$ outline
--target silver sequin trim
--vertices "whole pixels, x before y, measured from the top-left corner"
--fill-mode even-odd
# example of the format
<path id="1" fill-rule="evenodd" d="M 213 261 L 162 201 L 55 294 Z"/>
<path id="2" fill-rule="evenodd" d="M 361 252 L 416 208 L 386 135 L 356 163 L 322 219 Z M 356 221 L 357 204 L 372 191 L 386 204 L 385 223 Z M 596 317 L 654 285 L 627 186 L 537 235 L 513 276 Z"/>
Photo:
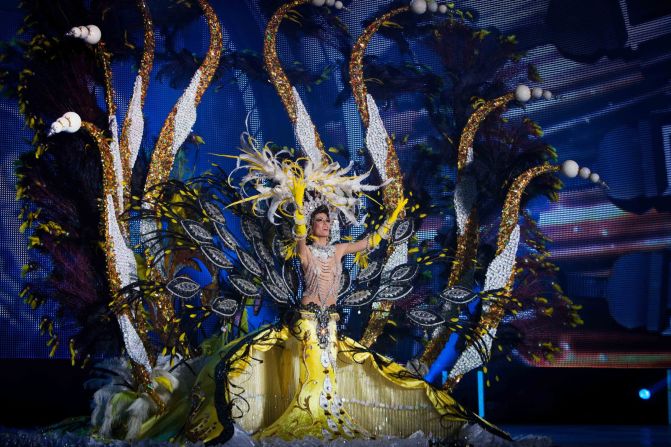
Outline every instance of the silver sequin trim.
<path id="1" fill-rule="evenodd" d="M 111 153 L 115 175 L 118 200 L 116 209 L 118 214 L 122 213 L 124 210 L 123 172 L 119 147 L 118 132 L 118 126 L 116 116 L 110 114 L 108 124 L 110 133 L 112 137 L 109 148 Z"/>
<path id="2" fill-rule="evenodd" d="M 139 74 L 135 80 L 133 92 L 129 105 L 128 113 L 130 117 L 128 136 L 128 141 L 130 156 L 129 164 L 131 169 L 134 167 L 140 148 L 143 135 L 144 125 L 144 119 L 141 107 L 142 81 L 142 78 Z"/>
<path id="3" fill-rule="evenodd" d="M 131 249 L 128 248 L 122 235 L 114 209 L 113 205 L 114 201 L 112 195 L 108 193 L 107 198 L 107 222 L 111 240 L 107 242 L 112 245 L 112 249 L 114 253 L 116 263 L 115 267 L 119 277 L 121 287 L 125 287 L 133 281 L 137 271 L 137 267 L 134 255 Z"/>
<path id="4" fill-rule="evenodd" d="M 484 288 L 484 291 L 499 289 L 504 287 L 509 279 L 514 267 L 520 235 L 520 228 L 517 224 L 511 233 L 509 241 L 504 249 L 490 264 L 487 270 Z"/>
<path id="5" fill-rule="evenodd" d="M 303 152 L 316 164 L 321 163 L 321 154 L 317 145 L 315 135 L 315 128 L 307 111 L 296 89 L 297 88 L 292 88 L 294 99 L 296 106 L 296 112 L 297 118 L 294 130 L 296 138 Z"/>
<path id="6" fill-rule="evenodd" d="M 369 125 L 366 134 L 366 145 L 369 152 L 382 181 L 387 181 L 386 164 L 385 166 L 388 149 L 387 142 L 388 134 L 381 119 L 378 108 L 372 96 L 368 93 L 367 99 L 369 114 Z"/>
<path id="7" fill-rule="evenodd" d="M 173 144 L 173 156 L 179 149 L 191 132 L 192 128 L 196 121 L 197 116 L 195 100 L 198 87 L 200 82 L 201 71 L 199 68 L 192 78 L 190 84 L 179 99 L 176 105 L 176 112 L 174 120 L 174 128 L 175 128 Z"/>
<path id="8" fill-rule="evenodd" d="M 127 315 L 118 316 L 118 322 L 122 332 L 126 350 L 130 358 L 135 362 L 143 366 L 149 372 L 153 371 L 150 364 L 147 353 L 141 340 L 134 328 Z"/>

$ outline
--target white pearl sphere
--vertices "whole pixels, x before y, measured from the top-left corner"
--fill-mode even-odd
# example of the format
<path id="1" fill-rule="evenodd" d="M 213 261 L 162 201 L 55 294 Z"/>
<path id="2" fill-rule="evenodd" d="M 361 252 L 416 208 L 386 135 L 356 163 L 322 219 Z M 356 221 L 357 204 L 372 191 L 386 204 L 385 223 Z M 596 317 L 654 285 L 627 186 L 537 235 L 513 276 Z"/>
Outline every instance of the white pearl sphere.
<path id="1" fill-rule="evenodd" d="M 339 10 L 343 8 L 344 6 L 342 2 L 342 1 L 337 0 L 334 4 L 335 8 Z"/>
<path id="2" fill-rule="evenodd" d="M 589 180 L 594 183 L 598 183 L 600 181 L 600 177 L 599 174 L 592 172 L 589 176 Z"/>
<path id="3" fill-rule="evenodd" d="M 70 133 L 74 133 L 78 131 L 81 127 L 82 122 L 81 117 L 76 113 L 71 111 L 64 113 L 63 118 L 67 121 L 69 125 L 65 127 L 64 131 Z"/>
<path id="4" fill-rule="evenodd" d="M 543 94 L 543 90 L 539 87 L 533 87 L 531 90 L 531 94 L 534 99 L 539 99 L 541 98 Z"/>
<path id="5" fill-rule="evenodd" d="M 526 102 L 530 100 L 531 96 L 531 91 L 529 87 L 525 85 L 518 85 L 515 91 L 515 97 L 517 101 L 522 102 Z"/>
<path id="6" fill-rule="evenodd" d="M 551 91 L 547 90 L 546 89 L 543 93 L 543 98 L 549 100 L 553 98 L 553 95 Z"/>
<path id="7" fill-rule="evenodd" d="M 330 7 L 334 6 L 335 2 L 335 0 L 326 0 L 326 5 Z"/>
<path id="8" fill-rule="evenodd" d="M 63 130 L 63 124 L 58 121 L 55 121 L 50 127 L 50 134 L 54 134 L 59 133 Z"/>
<path id="9" fill-rule="evenodd" d="M 89 32 L 88 36 L 87 36 L 83 39 L 88 43 L 94 45 L 98 43 L 100 41 L 101 37 L 101 30 L 95 25 L 89 25 L 86 27 Z"/>
<path id="10" fill-rule="evenodd" d="M 590 169 L 586 167 L 582 167 L 579 171 L 579 176 L 583 179 L 587 179 L 590 177 L 591 171 Z"/>
<path id="11" fill-rule="evenodd" d="M 562 165 L 562 166 L 561 170 L 564 175 L 569 178 L 574 178 L 578 175 L 579 169 L 579 165 L 573 160 L 566 160 Z"/>
<path id="12" fill-rule="evenodd" d="M 438 5 L 436 1 L 434 0 L 433 1 L 429 0 L 428 4 L 427 4 L 429 12 L 436 13 L 438 10 Z"/>
<path id="13" fill-rule="evenodd" d="M 90 30 L 85 26 L 80 26 L 78 27 L 81 33 L 80 36 L 80 38 L 85 39 L 87 38 L 90 32 Z"/>
<path id="14" fill-rule="evenodd" d="M 439 4 L 438 11 L 442 14 L 448 13 L 447 12 L 448 8 L 447 7 L 445 4 L 441 4 L 440 6 Z"/>
<path id="15" fill-rule="evenodd" d="M 417 14 L 423 14 L 425 13 L 427 9 L 427 5 L 426 0 L 412 0 L 411 4 L 410 5 L 412 12 L 416 13 Z"/>
<path id="16" fill-rule="evenodd" d="M 79 27 L 74 27 L 70 29 L 70 30 L 66 35 L 76 38 L 80 38 L 81 36 L 81 29 L 80 31 Z"/>
<path id="17" fill-rule="evenodd" d="M 325 0 L 312 0 L 312 4 L 315 6 L 321 7 L 322 6 L 325 4 Z"/>

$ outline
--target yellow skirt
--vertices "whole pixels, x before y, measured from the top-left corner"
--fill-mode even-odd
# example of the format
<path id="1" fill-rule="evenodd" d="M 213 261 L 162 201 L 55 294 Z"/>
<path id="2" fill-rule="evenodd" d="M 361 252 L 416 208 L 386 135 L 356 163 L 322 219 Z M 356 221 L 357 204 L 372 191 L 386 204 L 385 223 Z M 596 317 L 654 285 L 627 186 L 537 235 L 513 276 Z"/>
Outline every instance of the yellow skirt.
<path id="1" fill-rule="evenodd" d="M 211 347 L 215 342 L 209 341 L 204 346 L 209 356 L 190 394 L 173 403 L 166 413 L 149 419 L 143 426 L 140 438 L 165 438 L 166 433 L 174 433 L 174 440 L 207 441 L 227 439 L 225 431 L 235 423 L 258 439 L 274 437 L 290 440 L 311 436 L 319 439 L 346 438 L 374 438 L 380 436 L 406 437 L 419 430 L 440 438 L 454 438 L 464 423 L 474 419 L 447 392 L 438 390 L 389 359 L 373 353 L 355 341 L 345 337 L 339 339 L 336 334 L 336 314 L 332 313 L 327 328 L 327 343 L 320 343 L 318 325 L 313 313 L 301 310 L 301 316 L 292 326 L 268 327 L 216 349 Z"/>

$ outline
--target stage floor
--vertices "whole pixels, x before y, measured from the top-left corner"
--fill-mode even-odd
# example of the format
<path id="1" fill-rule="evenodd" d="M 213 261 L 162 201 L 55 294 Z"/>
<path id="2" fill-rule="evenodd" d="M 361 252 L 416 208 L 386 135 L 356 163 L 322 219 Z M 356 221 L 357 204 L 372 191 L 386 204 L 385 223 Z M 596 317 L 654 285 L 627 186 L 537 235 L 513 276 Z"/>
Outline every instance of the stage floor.
<path id="1" fill-rule="evenodd" d="M 621 447 L 671 447 L 671 426 L 627 426 L 605 425 L 505 425 L 501 427 L 507 431 L 515 438 L 526 435 L 551 437 L 553 441 L 552 447 L 589 447 L 598 446 Z M 23 447 L 129 447 L 137 445 L 121 441 L 105 442 L 92 439 L 80 431 L 76 432 L 69 432 L 63 425 L 59 428 L 65 432 L 51 432 L 46 434 L 37 430 L 18 430 L 8 429 L 0 426 L 0 446 Z M 178 447 L 177 444 L 157 441 L 144 441 L 140 443 L 145 447 Z M 347 446 L 348 442 L 336 441 L 327 445 Z M 371 441 L 377 447 L 389 441 Z M 81 421 L 76 424 L 81 426 Z"/>
<path id="2" fill-rule="evenodd" d="M 534 425 L 530 426 L 512 425 L 504 425 L 503 428 L 514 437 L 530 434 L 547 436 L 553 439 L 553 446 L 562 447 L 589 447 L 593 446 L 632 447 L 638 446 L 651 447 L 671 447 L 671 426 L 652 426 L 580 425 L 542 426 Z"/>

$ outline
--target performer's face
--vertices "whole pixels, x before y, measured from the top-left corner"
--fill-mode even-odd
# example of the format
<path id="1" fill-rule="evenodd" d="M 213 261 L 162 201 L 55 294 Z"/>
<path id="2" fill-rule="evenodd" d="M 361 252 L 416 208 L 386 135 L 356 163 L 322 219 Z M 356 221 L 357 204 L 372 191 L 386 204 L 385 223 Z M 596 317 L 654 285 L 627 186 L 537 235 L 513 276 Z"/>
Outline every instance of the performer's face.
<path id="1" fill-rule="evenodd" d="M 328 237 L 330 233 L 330 220 L 329 216 L 325 213 L 318 213 L 313 217 L 312 230 L 312 234 L 316 237 Z"/>

